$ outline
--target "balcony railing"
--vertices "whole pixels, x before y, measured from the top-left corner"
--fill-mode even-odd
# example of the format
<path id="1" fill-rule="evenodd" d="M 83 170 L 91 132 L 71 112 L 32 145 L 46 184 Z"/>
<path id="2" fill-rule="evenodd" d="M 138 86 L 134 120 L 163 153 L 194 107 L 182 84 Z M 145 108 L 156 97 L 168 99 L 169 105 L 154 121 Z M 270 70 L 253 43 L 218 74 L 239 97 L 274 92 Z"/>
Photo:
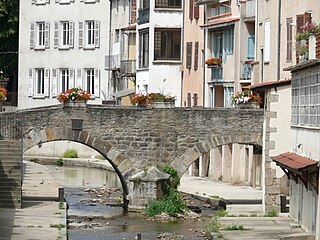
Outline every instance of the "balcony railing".
<path id="1" fill-rule="evenodd" d="M 138 12 L 138 16 L 137 23 L 140 24 L 148 23 L 149 22 L 150 8 L 142 8 L 144 9 L 139 9 Z"/>
<path id="2" fill-rule="evenodd" d="M 248 18 L 256 17 L 255 16 L 256 0 L 247 0 L 246 3 L 246 13 L 245 17 Z"/>
<path id="3" fill-rule="evenodd" d="M 120 67 L 121 55 L 119 54 L 115 55 L 109 55 L 105 56 L 105 69 L 108 70 L 113 70 L 120 69 Z"/>
<path id="4" fill-rule="evenodd" d="M 223 82 L 223 68 L 221 66 L 215 65 L 213 66 L 208 67 L 211 68 L 211 82 Z"/>
<path id="5" fill-rule="evenodd" d="M 241 80 L 251 80 L 252 72 L 252 65 L 249 63 L 245 63 L 244 61 L 241 65 Z"/>
<path id="6" fill-rule="evenodd" d="M 121 60 L 121 63 L 120 72 L 126 76 L 135 76 L 136 70 L 136 60 Z"/>

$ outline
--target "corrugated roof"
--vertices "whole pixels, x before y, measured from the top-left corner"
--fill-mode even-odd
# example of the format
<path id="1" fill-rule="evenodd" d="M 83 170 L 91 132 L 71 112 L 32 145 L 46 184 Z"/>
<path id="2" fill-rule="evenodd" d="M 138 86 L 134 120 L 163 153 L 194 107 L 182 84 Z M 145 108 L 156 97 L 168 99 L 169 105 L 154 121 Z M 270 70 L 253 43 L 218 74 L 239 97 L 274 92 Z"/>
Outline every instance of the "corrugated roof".
<path id="1" fill-rule="evenodd" d="M 285 168 L 296 172 L 300 172 L 308 169 L 313 167 L 317 167 L 318 163 L 318 162 L 309 158 L 298 155 L 294 153 L 287 152 L 273 157 L 270 157 L 279 165 Z"/>

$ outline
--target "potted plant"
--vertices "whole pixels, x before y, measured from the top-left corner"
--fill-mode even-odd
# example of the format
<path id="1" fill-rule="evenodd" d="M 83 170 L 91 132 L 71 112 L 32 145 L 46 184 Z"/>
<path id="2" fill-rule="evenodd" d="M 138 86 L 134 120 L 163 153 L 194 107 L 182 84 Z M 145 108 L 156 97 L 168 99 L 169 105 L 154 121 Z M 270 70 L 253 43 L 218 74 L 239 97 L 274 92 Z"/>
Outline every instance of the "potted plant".
<path id="1" fill-rule="evenodd" d="M 209 66 L 221 66 L 222 61 L 221 58 L 210 58 L 206 60 L 205 63 L 206 64 Z"/>
<path id="2" fill-rule="evenodd" d="M 141 107 L 146 107 L 148 103 L 148 96 L 149 98 L 148 94 L 138 93 L 140 94 L 135 94 L 133 98 L 131 99 L 131 103 L 134 105 Z"/>
<path id="3" fill-rule="evenodd" d="M 170 95 L 165 95 L 161 93 L 150 93 L 149 96 L 148 100 L 151 105 L 156 108 L 174 108 L 174 104 L 175 104 L 176 97 L 174 97 Z"/>
<path id="4" fill-rule="evenodd" d="M 259 108 L 261 103 L 262 103 L 262 99 L 261 97 L 257 95 L 253 95 L 249 90 L 245 90 L 241 92 L 239 92 L 232 97 L 232 101 L 235 106 L 235 107 L 242 108 Z"/>
<path id="5" fill-rule="evenodd" d="M 5 88 L 1 86 L 0 87 L 0 113 L 2 110 L 3 103 L 6 99 L 6 96 L 7 92 L 6 88 Z"/>
<path id="6" fill-rule="evenodd" d="M 59 94 L 57 98 L 59 102 L 63 103 L 64 105 L 64 107 L 86 107 L 86 102 L 91 99 L 91 94 L 86 91 L 79 88 L 72 88 L 60 94 Z"/>

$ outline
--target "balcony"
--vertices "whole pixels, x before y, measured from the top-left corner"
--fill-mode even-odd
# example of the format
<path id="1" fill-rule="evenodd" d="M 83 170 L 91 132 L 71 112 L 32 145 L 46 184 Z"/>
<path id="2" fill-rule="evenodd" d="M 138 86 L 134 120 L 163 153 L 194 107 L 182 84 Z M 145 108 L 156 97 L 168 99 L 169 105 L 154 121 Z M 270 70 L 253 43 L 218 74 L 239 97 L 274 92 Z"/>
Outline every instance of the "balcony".
<path id="1" fill-rule="evenodd" d="M 240 79 L 243 80 L 251 80 L 252 72 L 252 65 L 250 63 L 242 62 L 241 65 L 241 74 Z"/>
<path id="2" fill-rule="evenodd" d="M 138 17 L 137 22 L 138 24 L 142 24 L 149 23 L 150 9 L 151 8 L 141 8 L 143 9 L 139 9 L 138 12 Z"/>
<path id="3" fill-rule="evenodd" d="M 119 54 L 115 55 L 109 55 L 105 56 L 105 69 L 108 70 L 116 70 L 120 69 L 121 55 Z"/>
<path id="4" fill-rule="evenodd" d="M 208 66 L 208 68 L 211 68 L 211 82 L 215 83 L 219 82 L 223 82 L 223 67 L 218 65 L 214 65 L 212 66 Z"/>
<path id="5" fill-rule="evenodd" d="M 245 17 L 244 21 L 247 22 L 254 22 L 255 20 L 255 14 L 256 4 L 256 0 L 247 0 L 246 2 Z"/>
<path id="6" fill-rule="evenodd" d="M 130 77 L 135 76 L 136 72 L 136 60 L 121 60 L 120 71 L 120 73 L 125 75 L 126 76 Z"/>

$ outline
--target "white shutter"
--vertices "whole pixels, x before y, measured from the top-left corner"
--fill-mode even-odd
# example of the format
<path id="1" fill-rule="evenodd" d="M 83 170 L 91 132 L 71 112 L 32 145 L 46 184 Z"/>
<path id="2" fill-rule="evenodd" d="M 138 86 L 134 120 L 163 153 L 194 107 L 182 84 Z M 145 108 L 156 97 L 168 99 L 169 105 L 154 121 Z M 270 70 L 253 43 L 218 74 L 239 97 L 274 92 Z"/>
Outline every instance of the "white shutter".
<path id="1" fill-rule="evenodd" d="M 82 48 L 84 44 L 84 22 L 79 22 L 79 40 L 78 38 L 79 42 L 79 48 Z"/>
<path id="2" fill-rule="evenodd" d="M 59 3 L 61 1 L 59 0 L 55 0 L 56 3 Z"/>
<path id="3" fill-rule="evenodd" d="M 78 69 L 77 72 L 76 87 L 81 88 L 82 90 L 83 86 L 83 82 L 82 73 L 82 69 Z"/>
<path id="4" fill-rule="evenodd" d="M 57 69 L 52 69 L 52 96 L 55 97 L 57 96 L 58 92 L 57 86 L 58 84 Z"/>
<path id="5" fill-rule="evenodd" d="M 100 21 L 95 21 L 94 24 L 94 39 L 95 47 L 98 48 L 99 48 L 100 42 Z"/>
<path id="6" fill-rule="evenodd" d="M 50 27 L 49 23 L 50 24 L 49 22 L 45 22 L 45 47 L 48 48 L 49 48 L 49 37 L 50 39 L 49 30 L 49 25 Z"/>
<path id="7" fill-rule="evenodd" d="M 50 0 L 45 0 L 47 1 L 45 2 L 49 4 L 50 2 Z"/>
<path id="8" fill-rule="evenodd" d="M 49 80 L 50 74 L 49 75 L 50 70 L 48 69 L 44 69 L 44 75 L 45 73 L 44 80 L 44 93 L 45 97 L 49 97 L 49 84 L 50 78 Z"/>
<path id="9" fill-rule="evenodd" d="M 74 44 L 74 22 L 69 22 L 69 45 L 70 43 L 69 47 L 72 48 L 73 48 Z"/>
<path id="10" fill-rule="evenodd" d="M 100 82 L 99 71 L 98 69 L 94 69 L 94 97 L 99 97 L 100 95 Z"/>
<path id="11" fill-rule="evenodd" d="M 59 22 L 54 22 L 54 48 L 58 48 L 59 46 Z"/>
<path id="12" fill-rule="evenodd" d="M 70 75 L 69 82 L 69 89 L 76 87 L 74 86 L 75 80 L 75 76 L 74 78 L 75 73 L 74 75 L 75 70 L 73 69 L 69 69 L 69 77 Z"/>
<path id="13" fill-rule="evenodd" d="M 34 69 L 29 68 L 31 69 L 29 69 L 28 78 L 28 97 L 32 97 L 34 93 L 33 85 L 34 81 Z"/>
<path id="14" fill-rule="evenodd" d="M 30 24 L 30 47 L 32 50 L 35 46 L 35 24 L 36 23 L 32 22 Z"/>
<path id="15" fill-rule="evenodd" d="M 266 20 L 268 21 L 265 21 L 264 31 L 265 35 L 264 48 L 264 62 L 270 62 L 270 50 L 271 52 L 270 45 L 270 20 Z"/>

